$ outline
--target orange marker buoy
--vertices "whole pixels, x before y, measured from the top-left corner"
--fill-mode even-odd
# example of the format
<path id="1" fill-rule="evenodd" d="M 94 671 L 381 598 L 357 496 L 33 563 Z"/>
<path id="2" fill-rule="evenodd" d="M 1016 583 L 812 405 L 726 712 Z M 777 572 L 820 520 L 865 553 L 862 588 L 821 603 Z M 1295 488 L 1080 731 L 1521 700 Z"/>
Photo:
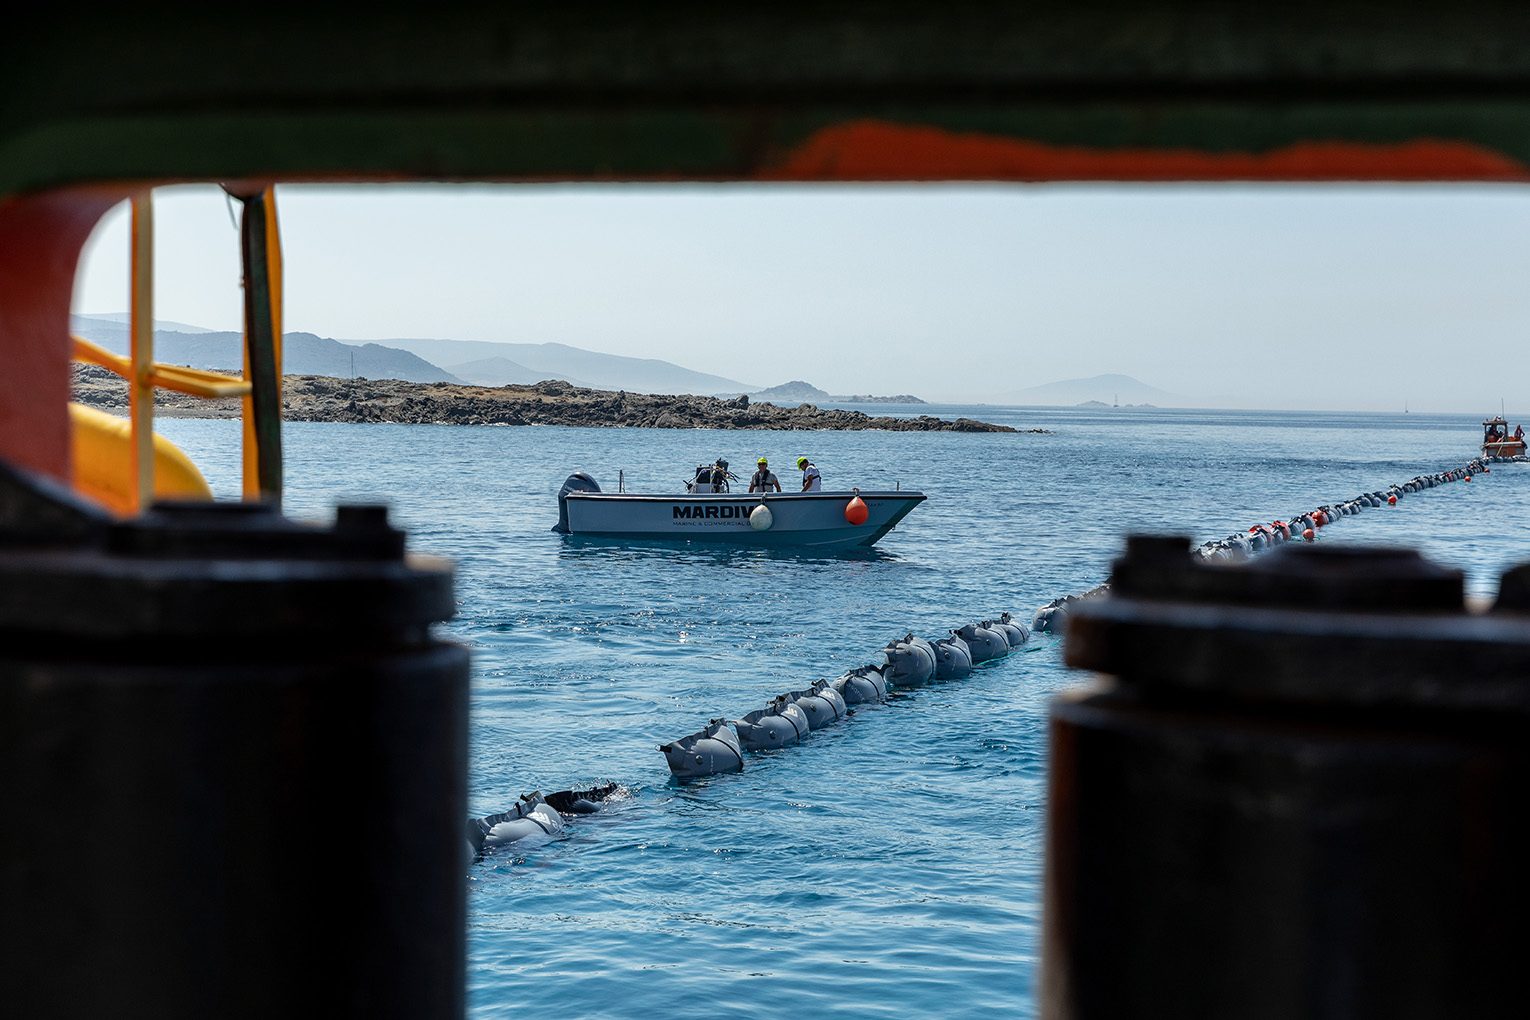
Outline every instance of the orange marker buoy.
<path id="1" fill-rule="evenodd" d="M 1389 495 L 1387 501 L 1389 505 L 1396 505 L 1398 500 L 1395 494 L 1393 495 Z"/>
<path id="2" fill-rule="evenodd" d="M 847 521 L 853 525 L 863 525 L 869 517 L 869 511 L 863 500 L 857 495 L 846 504 L 844 512 Z"/>
<path id="3" fill-rule="evenodd" d="M 1314 511 L 1312 515 L 1311 514 L 1315 527 L 1322 527 L 1328 523 L 1326 516 L 1322 511 Z"/>
<path id="4" fill-rule="evenodd" d="M 1468 483 L 1472 481 L 1472 475 L 1468 474 L 1464 476 L 1464 481 Z"/>
<path id="5" fill-rule="evenodd" d="M 1302 536 L 1304 540 L 1309 542 L 1313 541 L 1315 537 L 1315 533 L 1313 529 L 1309 528 L 1302 531 Z"/>

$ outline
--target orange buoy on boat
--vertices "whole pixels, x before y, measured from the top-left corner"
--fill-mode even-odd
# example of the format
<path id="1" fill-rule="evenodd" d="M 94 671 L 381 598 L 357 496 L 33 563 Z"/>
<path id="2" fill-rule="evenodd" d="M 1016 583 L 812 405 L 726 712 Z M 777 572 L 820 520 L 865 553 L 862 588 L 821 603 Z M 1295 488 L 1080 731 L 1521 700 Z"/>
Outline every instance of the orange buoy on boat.
<path id="1" fill-rule="evenodd" d="M 869 517 L 869 509 L 860 496 L 856 494 L 846 505 L 844 512 L 846 520 L 853 525 L 863 525 Z"/>

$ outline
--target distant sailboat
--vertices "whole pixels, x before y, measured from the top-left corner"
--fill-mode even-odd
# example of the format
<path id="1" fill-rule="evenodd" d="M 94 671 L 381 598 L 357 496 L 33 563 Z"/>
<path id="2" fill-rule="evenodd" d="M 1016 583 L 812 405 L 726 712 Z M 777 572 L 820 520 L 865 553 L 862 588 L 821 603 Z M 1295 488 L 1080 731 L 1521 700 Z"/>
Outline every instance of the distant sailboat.
<path id="1" fill-rule="evenodd" d="M 1119 408 L 1119 397 L 1118 393 L 1113 395 L 1113 402 L 1112 406 L 1115 408 Z"/>

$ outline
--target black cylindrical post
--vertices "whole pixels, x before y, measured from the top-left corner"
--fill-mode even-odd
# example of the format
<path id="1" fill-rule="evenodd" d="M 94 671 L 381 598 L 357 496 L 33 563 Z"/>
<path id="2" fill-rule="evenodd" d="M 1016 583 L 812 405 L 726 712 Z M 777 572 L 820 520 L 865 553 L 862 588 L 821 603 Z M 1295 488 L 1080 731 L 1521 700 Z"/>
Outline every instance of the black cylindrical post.
<path id="1" fill-rule="evenodd" d="M 432 637 L 431 624 L 453 614 L 452 570 L 444 561 L 408 555 L 382 507 L 342 507 L 332 527 L 302 526 L 261 504 L 158 505 L 137 521 L 110 523 L 76 515 L 50 542 L 38 533 L 6 532 L 0 493 L 0 805 L 1 1003 L 11 1016 L 276 1017 L 286 1016 L 455 1017 L 464 1011 L 464 848 L 467 662 L 465 649 Z"/>
<path id="2" fill-rule="evenodd" d="M 238 198 L 242 205 L 240 251 L 243 270 L 245 359 L 250 379 L 250 408 L 256 447 L 256 474 L 261 499 L 281 505 L 283 486 L 281 368 L 278 350 L 281 338 L 277 334 L 273 295 L 275 286 L 270 267 L 270 247 L 274 240 L 268 231 L 269 193 L 263 189 L 252 193 L 240 193 Z"/>
<path id="3" fill-rule="evenodd" d="M 1511 574 L 1493 611 L 1467 609 L 1461 575 L 1404 550 L 1288 545 L 1239 566 L 1192 560 L 1187 539 L 1133 538 L 1113 573 L 1110 593 L 1072 609 L 1066 636 L 1067 662 L 1097 675 L 1091 684 L 1057 698 L 1052 706 L 1042 994 L 1044 1015 L 1055 1020 L 1135 1016 L 1273 1018 L 1519 1017 L 1526 1011 L 1521 971 L 1530 940 L 1530 822 L 1524 810 L 1530 779 L 1530 618 Z"/>

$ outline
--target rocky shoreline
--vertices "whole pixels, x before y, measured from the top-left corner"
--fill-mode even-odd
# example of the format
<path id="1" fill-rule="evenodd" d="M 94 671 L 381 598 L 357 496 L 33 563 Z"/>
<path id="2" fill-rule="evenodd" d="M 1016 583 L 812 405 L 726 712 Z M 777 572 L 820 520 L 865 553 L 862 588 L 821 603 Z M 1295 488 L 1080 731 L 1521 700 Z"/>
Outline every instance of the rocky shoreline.
<path id="1" fill-rule="evenodd" d="M 312 376 L 285 376 L 283 396 L 284 420 L 372 423 L 479 425 L 555 425 L 596 427 L 699 428 L 758 430 L 860 430 L 1048 433 L 1042 428 L 1023 430 L 967 418 L 943 419 L 926 415 L 904 418 L 868 415 L 858 411 L 819 408 L 809 403 L 787 408 L 765 402 L 686 395 L 655 395 L 586 389 L 551 379 L 537 384 L 492 387 Z M 90 406 L 126 413 L 127 383 L 102 368 L 75 364 L 72 398 Z M 156 414 L 169 417 L 236 418 L 240 413 L 239 399 L 205 400 L 162 390 L 156 396 Z"/>

